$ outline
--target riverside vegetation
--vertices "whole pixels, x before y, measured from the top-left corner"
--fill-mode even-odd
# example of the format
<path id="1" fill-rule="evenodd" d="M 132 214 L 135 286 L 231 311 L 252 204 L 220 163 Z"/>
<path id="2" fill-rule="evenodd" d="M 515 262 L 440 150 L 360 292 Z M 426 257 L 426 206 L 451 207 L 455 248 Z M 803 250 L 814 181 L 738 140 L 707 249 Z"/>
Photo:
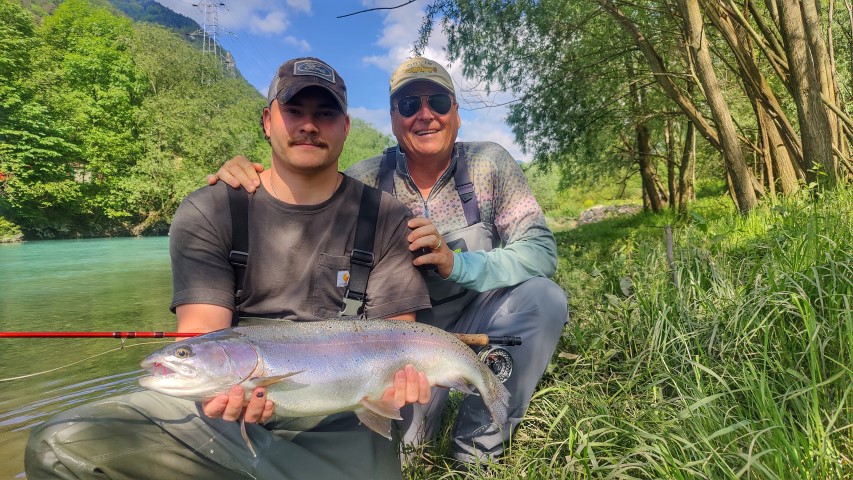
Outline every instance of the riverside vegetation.
<path id="1" fill-rule="evenodd" d="M 420 452 L 415 466 L 407 470 L 408 479 L 460 478 L 541 479 L 612 478 L 725 479 L 853 479 L 853 238 L 853 190 L 846 188 L 817 196 L 802 194 L 761 205 L 747 217 L 740 216 L 724 193 L 695 202 L 688 221 L 666 214 L 616 218 L 556 233 L 560 256 L 556 280 L 569 292 L 572 318 L 555 356 L 503 461 L 468 473 L 455 472 L 448 463 L 446 433 L 439 438 L 437 448 Z M 663 226 L 672 224 L 674 245 L 671 262 L 667 257 Z"/>
<path id="2" fill-rule="evenodd" d="M 536 63 L 538 87 L 548 87 L 551 72 L 567 87 L 585 87 L 571 98 L 574 109 L 552 101 L 553 88 L 535 88 L 509 120 L 527 141 L 543 146 L 536 159 L 568 169 L 561 175 L 527 171 L 534 190 L 555 228 L 560 258 L 556 279 L 570 295 L 572 319 L 518 433 L 502 462 L 463 474 L 448 465 L 446 432 L 405 471 L 408 478 L 699 478 L 820 479 L 853 478 L 853 372 L 853 283 L 853 244 L 850 214 L 853 203 L 847 156 L 842 159 L 839 189 L 820 187 L 832 182 L 810 181 L 821 169 L 803 171 L 786 181 L 775 165 L 760 176 L 767 189 L 757 204 L 720 189 L 706 186 L 726 177 L 732 153 L 695 144 L 693 123 L 644 120 L 672 114 L 672 105 L 651 91 L 646 96 L 637 91 L 637 58 L 607 57 L 628 73 L 579 77 L 604 82 L 625 79 L 621 94 L 604 95 L 602 85 L 567 80 L 560 63 L 523 52 L 512 57 Z M 0 240 L 163 233 L 178 203 L 235 151 L 257 160 L 270 157 L 257 124 L 264 98 L 233 69 L 209 61 L 179 35 L 156 25 L 131 22 L 104 0 L 0 2 Z M 481 38 L 495 56 L 507 51 L 489 42 L 499 39 L 549 55 L 567 51 L 563 44 L 550 48 L 506 34 L 511 17 L 536 24 L 512 26 L 513 32 L 543 32 L 542 39 L 564 39 L 549 32 L 571 13 L 597 22 L 568 22 L 597 28 L 572 45 L 615 45 L 593 52 L 637 52 L 594 11 L 596 2 L 614 18 L 624 18 L 612 1 L 591 2 L 482 2 L 472 12 L 501 14 L 462 25 L 500 28 L 500 35 L 454 36 L 473 52 Z M 569 220 L 594 204 L 582 188 L 567 189 L 559 182 L 588 177 L 599 196 L 647 198 L 651 212 L 570 228 Z M 391 141 L 362 122 L 354 121 L 341 166 L 377 153 Z M 778 142 L 761 140 L 773 124 L 750 128 L 750 109 L 742 104 L 734 112 L 761 152 L 751 168 L 759 172 Z M 638 6 L 632 9 L 644 26 L 668 26 L 678 19 L 673 10 Z M 646 38 L 665 40 L 669 57 L 682 60 L 677 27 Z M 506 71 L 469 58 L 469 73 L 486 76 Z M 629 178 L 632 171 L 644 179 L 641 187 L 619 188 L 612 177 Z M 656 158 L 667 158 L 667 189 L 651 167 Z M 669 257 L 664 239 L 665 225 L 672 225 L 674 246 Z M 682 214 L 671 213 L 661 201 L 663 190 Z M 679 75 L 685 92 L 698 92 L 688 75 Z M 612 110 L 599 102 L 635 98 Z M 465 6 L 476 2 L 447 0 L 434 6 Z M 609 127 L 577 119 L 597 119 L 600 110 Z M 570 116 L 550 115 L 538 100 Z M 780 105 L 794 118 L 791 102 Z M 698 200 L 692 203 L 694 175 Z M 686 161 L 676 168 L 679 150 Z M 600 72 L 602 62 L 588 61 Z"/>
<path id="3" fill-rule="evenodd" d="M 265 98 L 245 80 L 233 66 L 205 54 L 176 31 L 152 23 L 134 22 L 106 0 L 40 0 L 27 3 L 29 10 L 16 0 L 0 0 L 0 242 L 31 239 L 164 234 L 181 199 L 205 183 L 204 178 L 236 151 L 257 159 L 269 159 L 269 147 L 258 125 Z M 388 146 L 391 140 L 363 121 L 354 118 L 341 160 L 342 169 Z M 116 2 L 130 12 L 132 0 Z"/>

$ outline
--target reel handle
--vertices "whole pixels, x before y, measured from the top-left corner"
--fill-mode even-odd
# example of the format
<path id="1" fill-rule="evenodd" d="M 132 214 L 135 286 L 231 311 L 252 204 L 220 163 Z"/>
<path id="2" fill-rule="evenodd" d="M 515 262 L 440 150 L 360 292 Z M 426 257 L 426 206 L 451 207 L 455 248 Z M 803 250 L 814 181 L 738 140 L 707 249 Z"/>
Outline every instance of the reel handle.
<path id="1" fill-rule="evenodd" d="M 515 336 L 490 336 L 483 334 L 461 334 L 457 333 L 456 336 L 464 343 L 471 346 L 479 346 L 481 347 L 489 345 L 512 346 L 522 345 L 522 338 Z"/>

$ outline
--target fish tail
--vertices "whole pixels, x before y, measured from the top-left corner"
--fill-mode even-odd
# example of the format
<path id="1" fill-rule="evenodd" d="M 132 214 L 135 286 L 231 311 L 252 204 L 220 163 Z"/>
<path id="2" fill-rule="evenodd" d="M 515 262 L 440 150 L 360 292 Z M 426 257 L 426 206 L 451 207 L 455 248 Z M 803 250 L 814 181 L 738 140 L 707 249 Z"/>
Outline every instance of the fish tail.
<path id="1" fill-rule="evenodd" d="M 490 412 L 493 422 L 499 426 L 503 426 L 506 422 L 508 415 L 508 410 L 510 394 L 508 390 L 498 378 L 485 366 L 484 378 L 485 382 L 485 388 L 480 393 L 484 403 Z"/>

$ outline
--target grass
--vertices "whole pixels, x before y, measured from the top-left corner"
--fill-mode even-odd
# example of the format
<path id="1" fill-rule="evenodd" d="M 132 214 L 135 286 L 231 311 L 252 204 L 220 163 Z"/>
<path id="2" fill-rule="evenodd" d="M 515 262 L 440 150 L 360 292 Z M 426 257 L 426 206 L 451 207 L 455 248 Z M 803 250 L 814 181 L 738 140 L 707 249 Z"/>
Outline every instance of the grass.
<path id="1" fill-rule="evenodd" d="M 528 478 L 817 479 L 853 478 L 853 224 L 853 190 L 844 189 L 818 197 L 803 196 L 767 203 L 745 218 L 737 215 L 728 203 L 717 198 L 696 203 L 689 223 L 668 215 L 612 219 L 557 233 L 561 265 L 555 278 L 569 293 L 573 317 L 526 416 L 500 464 L 470 473 L 454 473 L 449 466 L 449 419 L 435 446 L 421 451 L 407 478 Z M 663 225 L 672 224 L 675 247 L 671 263 L 666 256 Z"/>

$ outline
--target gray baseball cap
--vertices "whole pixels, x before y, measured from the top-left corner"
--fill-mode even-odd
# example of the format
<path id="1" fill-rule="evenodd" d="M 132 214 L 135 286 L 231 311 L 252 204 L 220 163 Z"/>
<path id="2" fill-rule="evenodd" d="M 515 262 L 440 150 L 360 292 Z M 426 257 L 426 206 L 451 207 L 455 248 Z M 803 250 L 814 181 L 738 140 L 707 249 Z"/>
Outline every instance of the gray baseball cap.
<path id="1" fill-rule="evenodd" d="M 269 106 L 277 97 L 280 101 L 287 102 L 300 91 L 305 88 L 313 86 L 319 86 L 329 91 L 337 101 L 342 111 L 347 112 L 347 101 L 346 86 L 342 77 L 330 66 L 318 58 L 310 57 L 303 57 L 290 60 L 280 66 L 269 87 L 267 99 Z"/>

